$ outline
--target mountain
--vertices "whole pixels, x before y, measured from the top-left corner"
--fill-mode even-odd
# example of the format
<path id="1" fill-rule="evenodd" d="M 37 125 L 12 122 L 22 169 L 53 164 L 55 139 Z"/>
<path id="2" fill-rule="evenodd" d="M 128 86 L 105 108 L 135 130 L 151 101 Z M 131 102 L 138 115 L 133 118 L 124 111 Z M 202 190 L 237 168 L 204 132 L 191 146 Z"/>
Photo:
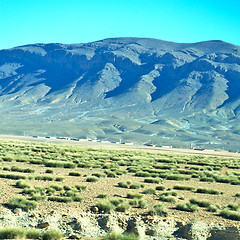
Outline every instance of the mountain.
<path id="1" fill-rule="evenodd" d="M 237 151 L 237 142 L 240 138 L 240 124 L 239 120 L 240 108 L 240 47 L 221 41 L 210 41 L 188 44 L 169 42 L 155 39 L 139 38 L 112 38 L 90 43 L 80 44 L 33 44 L 0 51 L 0 112 L 2 120 L 0 127 L 0 133 L 7 133 L 39 135 L 50 135 L 98 138 L 102 139 L 132 141 L 139 143 L 151 143 L 159 145 L 169 144 L 178 147 L 188 147 L 190 142 L 197 146 L 218 149 Z"/>

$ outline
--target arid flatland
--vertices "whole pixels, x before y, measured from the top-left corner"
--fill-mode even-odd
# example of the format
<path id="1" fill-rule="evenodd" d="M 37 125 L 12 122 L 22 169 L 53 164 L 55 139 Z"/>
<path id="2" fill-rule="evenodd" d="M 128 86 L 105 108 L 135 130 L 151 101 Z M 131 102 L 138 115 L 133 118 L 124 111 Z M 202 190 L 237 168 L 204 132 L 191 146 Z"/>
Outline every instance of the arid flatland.
<path id="1" fill-rule="evenodd" d="M 239 228 L 240 210 L 240 162 L 238 154 L 230 153 L 218 153 L 210 152 L 203 155 L 195 154 L 193 150 L 161 149 L 153 149 L 137 146 L 107 145 L 94 143 L 64 142 L 57 142 L 61 144 L 21 141 L 28 138 L 14 137 L 16 141 L 6 140 L 0 140 L 0 162 L 1 172 L 0 176 L 1 186 L 1 212 L 14 211 L 17 205 L 10 205 L 11 199 L 22 198 L 33 201 L 37 206 L 26 210 L 44 216 L 50 215 L 52 211 L 60 215 L 74 216 L 83 212 L 90 212 L 97 215 L 103 213 L 118 212 L 128 215 L 136 215 L 145 217 L 156 215 L 165 221 L 186 222 L 202 221 L 208 224 L 214 224 L 222 226 Z M 160 212 L 154 212 L 154 208 L 158 205 L 162 206 Z M 224 215 L 224 211 L 229 211 L 230 215 Z"/>

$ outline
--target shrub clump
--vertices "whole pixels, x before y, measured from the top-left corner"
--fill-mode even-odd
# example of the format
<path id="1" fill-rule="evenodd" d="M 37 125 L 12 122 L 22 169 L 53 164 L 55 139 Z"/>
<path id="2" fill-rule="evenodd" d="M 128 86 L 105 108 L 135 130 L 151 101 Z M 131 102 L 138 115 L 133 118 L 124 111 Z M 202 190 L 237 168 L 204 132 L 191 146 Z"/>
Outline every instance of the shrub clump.
<path id="1" fill-rule="evenodd" d="M 124 188 L 128 188 L 129 186 L 130 185 L 126 182 L 122 181 L 118 183 L 118 187 Z"/>
<path id="2" fill-rule="evenodd" d="M 28 211 L 33 210 L 37 208 L 37 202 L 30 200 L 29 200 L 22 198 L 12 198 L 8 203 L 9 208 L 20 208 L 25 211 Z"/>
<path id="3" fill-rule="evenodd" d="M 50 229 L 46 230 L 43 234 L 42 239 L 45 240 L 59 240 L 63 238 L 63 235 L 59 230 L 55 229 Z"/>
<path id="4" fill-rule="evenodd" d="M 148 188 L 144 190 L 143 193 L 144 194 L 155 194 L 156 192 L 156 190 L 152 188 Z"/>
<path id="5" fill-rule="evenodd" d="M 89 182 L 98 182 L 99 178 L 95 176 L 91 176 L 87 178 L 86 181 Z"/>
<path id="6" fill-rule="evenodd" d="M 157 184 L 161 181 L 159 179 L 155 178 L 145 178 L 144 181 L 146 183 L 157 183 Z"/>
<path id="7" fill-rule="evenodd" d="M 194 187 L 188 186 L 179 185 L 175 185 L 173 188 L 173 189 L 180 190 L 194 191 L 196 189 Z"/>
<path id="8" fill-rule="evenodd" d="M 112 203 L 108 201 L 104 200 L 99 202 L 96 204 L 96 206 L 100 212 L 108 213 L 112 213 L 110 212 L 114 211 L 115 207 L 113 203 Z"/>
<path id="9" fill-rule="evenodd" d="M 130 201 L 129 204 L 135 207 L 142 208 L 142 209 L 147 208 L 147 201 L 144 199 L 134 199 Z"/>
<path id="10" fill-rule="evenodd" d="M 196 192 L 199 193 L 212 194 L 216 194 L 217 195 L 221 193 L 217 190 L 215 189 L 200 188 L 198 188 Z"/>
<path id="11" fill-rule="evenodd" d="M 223 217 L 228 219 L 240 221 L 240 212 L 238 211 L 234 211 L 227 209 L 223 209 L 220 213 L 219 215 Z"/>
<path id="12" fill-rule="evenodd" d="M 177 203 L 176 209 L 178 210 L 190 212 L 198 212 L 199 210 L 199 206 L 191 203 L 179 203 L 178 205 Z"/>
<path id="13" fill-rule="evenodd" d="M 156 205 L 153 207 L 149 209 L 149 215 L 156 215 L 160 216 L 165 217 L 168 215 L 165 209 L 165 205 L 163 204 L 160 204 Z"/>
<path id="14" fill-rule="evenodd" d="M 23 239 L 21 238 L 30 239 L 38 239 L 40 238 L 42 234 L 40 230 L 36 229 L 30 229 L 15 227 L 6 227 L 1 229 L 0 230 L 0 239 Z"/>
<path id="15" fill-rule="evenodd" d="M 142 195 L 138 193 L 127 193 L 127 198 L 134 199 L 134 198 L 138 199 L 142 198 Z"/>
<path id="16" fill-rule="evenodd" d="M 217 212 L 220 208 L 221 207 L 217 204 L 211 204 L 208 208 L 209 211 L 212 212 Z"/>
<path id="17" fill-rule="evenodd" d="M 190 201 L 190 203 L 198 205 L 200 207 L 208 207 L 212 204 L 211 203 L 205 200 L 199 200 L 196 198 L 192 198 Z"/>
<path id="18" fill-rule="evenodd" d="M 138 183 L 133 183 L 129 186 L 130 188 L 131 189 L 138 189 L 142 186 Z"/>
<path id="19" fill-rule="evenodd" d="M 96 197 L 99 198 L 107 198 L 107 194 L 100 194 Z"/>
<path id="20" fill-rule="evenodd" d="M 23 188 L 30 187 L 24 180 L 20 180 L 16 182 L 16 186 L 19 188 Z"/>
<path id="21" fill-rule="evenodd" d="M 81 176 L 81 174 L 77 172 L 69 172 L 69 176 Z"/>
<path id="22" fill-rule="evenodd" d="M 126 233 L 122 234 L 117 232 L 112 232 L 108 234 L 101 239 L 104 240 L 139 240 L 139 237 L 137 236 L 133 233 Z"/>
<path id="23" fill-rule="evenodd" d="M 156 185 L 156 190 L 163 191 L 167 188 L 166 187 L 161 185 L 157 186 Z"/>

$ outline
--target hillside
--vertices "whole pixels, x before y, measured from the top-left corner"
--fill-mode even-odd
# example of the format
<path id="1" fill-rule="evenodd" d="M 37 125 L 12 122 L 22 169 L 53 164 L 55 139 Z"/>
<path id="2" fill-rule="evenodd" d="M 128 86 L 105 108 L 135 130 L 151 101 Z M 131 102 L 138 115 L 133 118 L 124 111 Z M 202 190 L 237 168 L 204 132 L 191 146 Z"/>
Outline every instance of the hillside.
<path id="1" fill-rule="evenodd" d="M 138 143 L 151 143 L 159 145 L 173 145 L 177 147 L 189 147 L 190 141 L 196 146 L 234 151 L 238 150 L 237 143 L 240 139 L 239 131 L 240 87 L 240 47 L 220 41 L 211 41 L 188 44 L 181 44 L 154 39 L 134 38 L 114 38 L 83 44 L 33 44 L 0 51 L 0 112 L 2 120 L 0 127 L 0 133 L 8 133 L 34 135 L 49 135 L 98 138 L 114 141 L 132 141 Z"/>

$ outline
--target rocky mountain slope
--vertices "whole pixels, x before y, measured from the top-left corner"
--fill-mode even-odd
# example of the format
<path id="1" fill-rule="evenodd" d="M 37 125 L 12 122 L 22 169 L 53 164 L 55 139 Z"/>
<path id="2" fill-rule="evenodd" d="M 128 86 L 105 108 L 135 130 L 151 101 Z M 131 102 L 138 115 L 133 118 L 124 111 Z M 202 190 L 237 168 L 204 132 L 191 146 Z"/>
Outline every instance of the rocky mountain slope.
<path id="1" fill-rule="evenodd" d="M 78 137 L 89 137 L 102 139 L 132 141 L 140 143 L 148 142 L 160 145 L 168 144 L 185 147 L 191 142 L 204 147 L 237 151 L 236 142 L 240 137 L 239 133 L 240 127 L 239 121 L 240 103 L 240 47 L 220 41 L 211 41 L 188 44 L 181 44 L 153 39 L 137 38 L 114 38 L 83 44 L 33 44 L 0 51 L 0 113 L 3 121 L 0 127 L 0 132 L 21 133 L 42 135 L 46 134 L 67 135 Z"/>

